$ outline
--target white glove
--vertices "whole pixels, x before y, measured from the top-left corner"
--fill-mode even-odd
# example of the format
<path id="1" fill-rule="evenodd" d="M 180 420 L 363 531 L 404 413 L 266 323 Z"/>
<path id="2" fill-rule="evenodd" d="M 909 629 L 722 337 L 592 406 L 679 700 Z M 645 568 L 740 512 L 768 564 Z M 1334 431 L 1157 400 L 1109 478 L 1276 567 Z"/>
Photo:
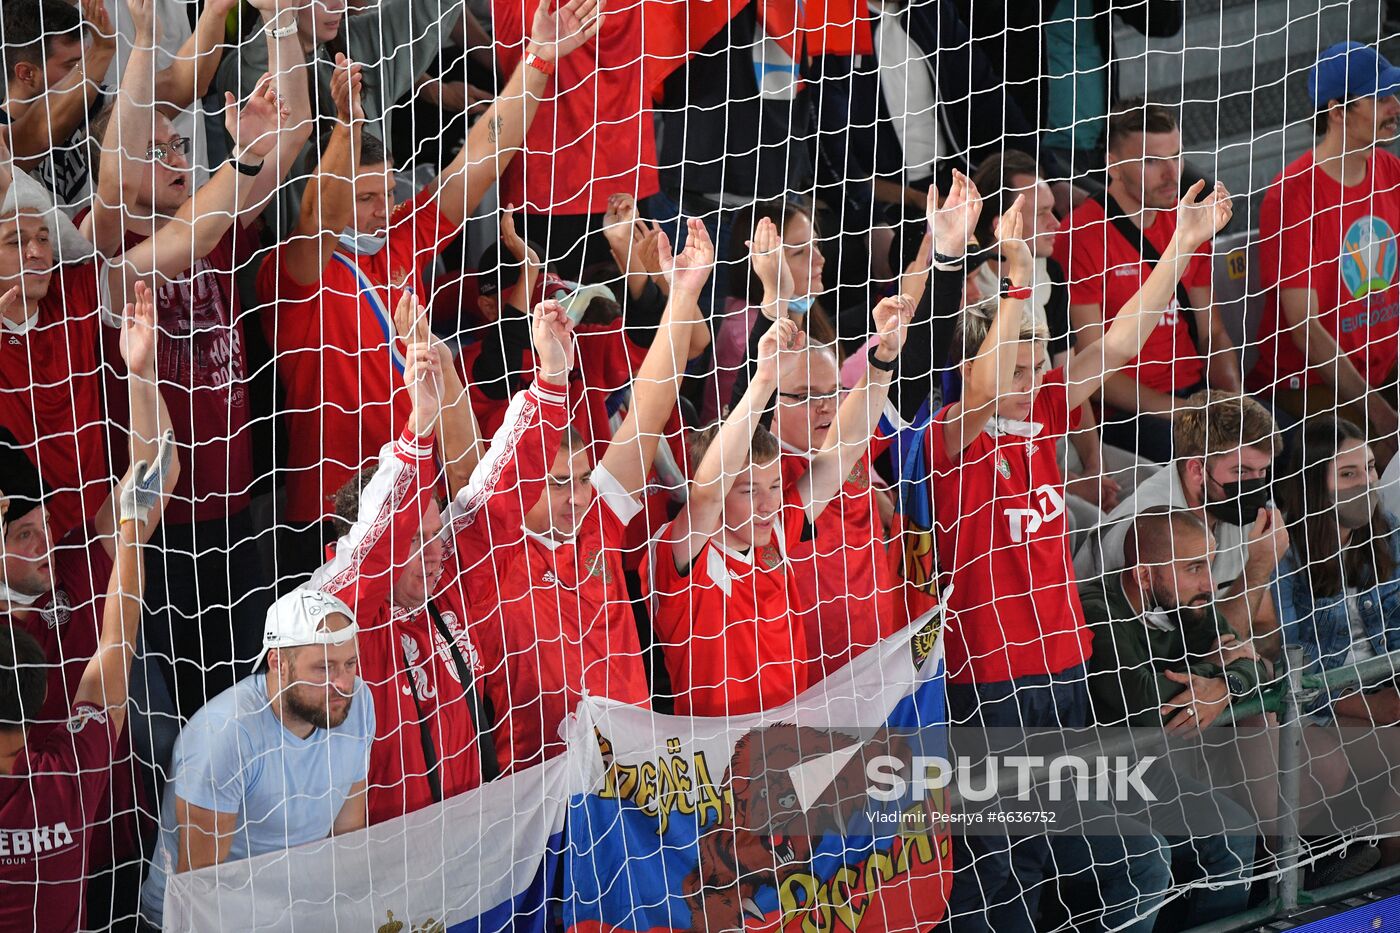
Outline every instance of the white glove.
<path id="1" fill-rule="evenodd" d="M 171 468 L 174 457 L 174 437 L 172 431 L 167 431 L 160 440 L 157 453 L 157 462 L 153 469 L 147 461 L 141 461 L 133 466 L 126 481 L 119 491 L 120 522 L 135 521 L 144 523 L 149 517 L 151 510 L 159 504 L 165 488 L 165 479 Z"/>

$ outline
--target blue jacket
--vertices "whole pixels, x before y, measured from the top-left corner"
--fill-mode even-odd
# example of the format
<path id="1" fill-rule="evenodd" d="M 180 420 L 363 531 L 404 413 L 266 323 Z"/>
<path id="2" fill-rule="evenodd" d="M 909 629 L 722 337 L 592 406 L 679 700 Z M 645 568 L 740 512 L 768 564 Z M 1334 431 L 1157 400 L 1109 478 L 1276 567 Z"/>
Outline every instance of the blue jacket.
<path id="1" fill-rule="evenodd" d="M 1286 644 L 1301 646 L 1307 658 L 1309 674 L 1339 668 L 1346 664 L 1352 639 L 1347 612 L 1347 598 L 1344 593 L 1314 597 L 1306 569 L 1301 566 L 1297 547 L 1291 548 L 1280 563 L 1273 582 L 1273 595 Z M 1357 594 L 1357 603 L 1371 647 L 1377 655 L 1400 650 L 1400 576 L 1371 585 Z M 1400 559 L 1400 528 L 1390 534 L 1391 551 Z M 1325 709 L 1334 697 L 1322 696 L 1313 707 L 1313 712 Z"/>

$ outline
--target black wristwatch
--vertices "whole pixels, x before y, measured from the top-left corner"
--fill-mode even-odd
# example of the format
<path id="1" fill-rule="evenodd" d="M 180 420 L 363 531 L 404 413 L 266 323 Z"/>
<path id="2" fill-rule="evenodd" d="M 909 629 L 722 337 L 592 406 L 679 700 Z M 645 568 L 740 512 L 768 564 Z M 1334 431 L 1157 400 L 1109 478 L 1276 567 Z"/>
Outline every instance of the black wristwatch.
<path id="1" fill-rule="evenodd" d="M 1247 694 L 1251 690 L 1245 678 L 1237 672 L 1226 670 L 1223 675 L 1229 694 L 1233 697 L 1241 697 Z"/>

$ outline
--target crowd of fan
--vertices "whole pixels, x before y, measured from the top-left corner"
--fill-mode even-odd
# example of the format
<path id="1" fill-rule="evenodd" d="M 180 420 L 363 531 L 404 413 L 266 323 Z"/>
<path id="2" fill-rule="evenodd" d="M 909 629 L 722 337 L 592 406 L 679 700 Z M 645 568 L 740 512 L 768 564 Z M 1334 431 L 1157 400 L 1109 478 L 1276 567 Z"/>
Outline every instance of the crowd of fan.
<path id="1" fill-rule="evenodd" d="M 5 495 L 0 612 L 0 926 L 64 931 L 122 923 L 159 927 L 167 876 L 351 831 L 419 809 L 558 754 L 561 724 L 584 692 L 688 716 L 726 716 L 776 708 L 941 604 L 951 722 L 995 726 L 1149 725 L 1202 730 L 1276 678 L 1284 644 L 1325 670 L 1400 649 L 1400 531 L 1381 497 L 1380 473 L 1396 454 L 1400 161 L 1379 147 L 1398 130 L 1400 71 L 1363 45 L 1328 48 L 1306 79 L 1318 115 L 1316 146 L 1283 170 L 1262 201 L 1258 266 L 1267 309 L 1249 371 L 1213 302 L 1211 244 L 1233 213 L 1223 185 L 1185 182 L 1174 109 L 1113 98 L 1107 4 L 1061 2 L 1053 24 L 960 17 L 957 3 L 870 3 L 876 55 L 804 61 L 804 87 L 761 94 L 752 56 L 765 41 L 748 6 L 669 81 L 656 107 L 659 189 L 618 191 L 594 214 L 500 206 L 497 186 L 569 56 L 589 56 L 610 25 L 604 0 L 539 5 L 522 46 L 493 56 L 490 11 L 417 0 L 343 7 L 343 0 L 209 0 L 197 11 L 178 0 L 5 0 L 0 150 L 0 487 Z M 1171 885 L 1205 879 L 1188 911 L 1212 919 L 1247 906 L 1253 834 L 1175 840 L 1125 826 L 1121 836 L 1040 838 L 959 840 L 950 909 L 958 929 L 1033 929 L 1044 879 L 1085 886 L 1076 919 L 1149 931 Z M 1394 685 L 1317 699 L 1313 718 L 1369 726 L 1400 722 Z M 1040 45 L 1046 73 L 998 78 L 984 52 L 1007 36 Z M 1182 4 L 1156 1 L 1127 16 L 1153 35 L 1179 29 Z M 559 164 L 558 172 L 606 174 L 616 166 Z"/>

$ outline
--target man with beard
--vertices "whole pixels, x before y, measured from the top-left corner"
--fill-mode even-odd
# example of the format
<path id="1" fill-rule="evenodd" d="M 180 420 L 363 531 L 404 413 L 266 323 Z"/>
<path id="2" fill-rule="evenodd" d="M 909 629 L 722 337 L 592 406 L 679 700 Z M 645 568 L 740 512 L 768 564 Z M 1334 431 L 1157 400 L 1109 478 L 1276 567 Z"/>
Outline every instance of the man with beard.
<path id="1" fill-rule="evenodd" d="M 375 720 L 373 699 L 358 675 L 357 626 L 351 609 L 337 598 L 317 590 L 297 589 L 278 600 L 268 612 L 264 635 L 267 669 L 249 676 L 206 704 L 190 721 L 176 745 L 171 780 L 166 789 L 161 816 L 161 837 L 142 896 L 142 919 L 160 929 L 168 875 L 252 857 L 363 828 L 367 822 L 366 791 L 369 755 Z"/>
<path id="2" fill-rule="evenodd" d="M 1158 507 L 1136 516 L 1126 540 L 1126 569 L 1081 589 L 1082 607 L 1094 638 L 1088 670 L 1093 719 L 1100 727 L 1165 727 L 1170 734 L 1192 734 L 1209 726 L 1237 699 L 1249 696 L 1270 674 L 1249 643 L 1239 643 L 1227 622 L 1216 612 L 1211 565 L 1215 540 L 1206 525 L 1191 511 Z M 1178 800 L 1213 809 L 1225 831 L 1158 837 L 1177 884 L 1207 880 L 1212 886 L 1194 891 L 1186 927 L 1247 908 L 1250 886 L 1237 883 L 1253 860 L 1256 839 L 1250 816 L 1230 800 L 1181 775 L 1160 768 L 1144 777 L 1160 801 Z M 1128 819 L 1119 824 L 1124 835 L 1147 831 Z M 1150 904 L 1155 892 L 1139 892 L 1140 903 Z"/>
<path id="3" fill-rule="evenodd" d="M 1139 290 L 1160 259 L 1176 228 L 1175 208 L 1181 193 L 1181 132 L 1174 112 L 1164 106 L 1127 101 L 1108 121 L 1108 188 L 1102 200 L 1086 199 L 1067 218 L 1054 254 L 1057 262 L 1068 273 L 1069 315 L 1078 353 L 1102 352 L 1094 347 L 1117 314 Z M 1107 443 L 1156 462 L 1167 462 L 1172 455 L 1166 423 L 1183 398 L 1207 386 L 1239 391 L 1240 367 L 1220 316 L 1213 313 L 1209 239 L 1191 259 L 1167 307 L 1132 364 L 1105 379 L 1102 438 Z"/>
<path id="4" fill-rule="evenodd" d="M 1285 522 L 1270 500 L 1270 468 L 1280 448 L 1279 434 L 1270 412 L 1250 397 L 1210 389 L 1187 399 L 1171 423 L 1176 460 L 1133 491 L 1134 495 L 1111 512 L 1107 524 L 1089 535 L 1074 557 L 1077 579 L 1090 582 L 1132 565 L 1125 552 L 1133 518 L 1155 507 L 1189 510 L 1211 531 L 1216 553 L 1209 569 L 1216 586 L 1218 614 L 1229 622 L 1239 639 L 1259 638 L 1258 651 L 1266 657 L 1275 657 L 1281 642 L 1269 583 L 1289 543 Z"/>
<path id="5" fill-rule="evenodd" d="M 1081 601 L 1094 637 L 1089 682 L 1095 720 L 1101 725 L 1149 726 L 1165 723 L 1169 729 L 1208 726 L 1227 708 L 1232 698 L 1248 695 L 1266 674 L 1252 645 L 1241 643 L 1217 609 L 1211 567 L 1216 541 L 1206 525 L 1191 511 L 1161 506 L 1147 510 L 1132 519 L 1125 544 L 1125 569 L 1081 588 Z"/>

